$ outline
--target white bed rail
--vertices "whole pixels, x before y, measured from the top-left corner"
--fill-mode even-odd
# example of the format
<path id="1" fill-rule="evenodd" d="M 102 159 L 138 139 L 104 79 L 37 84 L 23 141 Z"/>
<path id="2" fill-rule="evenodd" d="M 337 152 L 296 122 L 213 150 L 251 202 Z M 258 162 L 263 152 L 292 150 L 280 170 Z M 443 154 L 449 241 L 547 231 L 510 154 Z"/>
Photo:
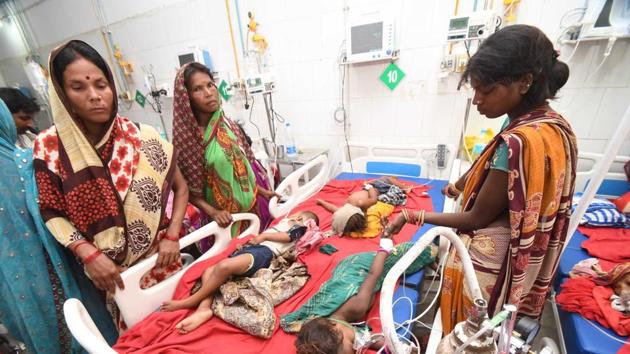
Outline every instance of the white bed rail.
<path id="1" fill-rule="evenodd" d="M 605 157 L 605 155 L 600 153 L 582 152 L 578 152 L 578 161 L 582 161 L 586 160 L 592 163 L 588 170 L 583 171 L 579 171 L 579 166 L 576 174 L 575 189 L 576 192 L 583 192 L 587 186 L 596 174 L 601 172 L 596 169 L 598 161 L 599 161 Z M 626 176 L 622 168 L 619 172 L 613 172 L 609 171 L 605 173 L 605 179 L 611 179 L 626 180 Z M 611 167 L 614 163 L 623 166 L 630 158 L 630 156 L 619 155 L 612 157 Z M 606 195 L 603 197 L 619 197 L 617 196 L 612 196 Z"/>
<path id="2" fill-rule="evenodd" d="M 371 173 L 367 167 L 369 162 L 403 163 L 420 166 L 421 169 L 420 174 L 408 174 L 386 173 L 385 174 L 413 177 L 432 178 L 446 178 L 451 170 L 456 153 L 456 148 L 451 144 L 446 144 L 446 153 L 445 168 L 438 170 L 434 160 L 437 150 L 437 144 L 400 145 L 376 144 L 357 142 L 349 142 L 347 146 L 344 142 L 338 147 L 343 151 L 342 164 L 342 170 L 347 172 L 350 171 L 357 173 Z M 349 146 L 352 162 L 349 160 L 348 151 Z"/>
<path id="3" fill-rule="evenodd" d="M 442 236 L 448 239 L 454 246 L 462 261 L 464 274 L 465 279 L 471 292 L 472 298 L 483 298 L 470 256 L 464 244 L 452 229 L 445 227 L 434 227 L 426 232 L 388 272 L 383 282 L 380 301 L 380 316 L 382 324 L 382 328 L 387 348 L 396 354 L 400 354 L 405 353 L 408 347 L 399 339 L 394 321 L 392 307 L 394 291 L 399 278 L 412 263 L 433 240 L 435 237 Z"/>
<path id="4" fill-rule="evenodd" d="M 590 171 L 584 172 L 592 175 L 589 183 L 581 199 L 571 217 L 563 250 L 565 249 L 576 230 L 582 217 L 591 201 L 595 196 L 598 190 L 611 166 L 617 157 L 616 155 L 619 151 L 630 134 L 630 104 L 626 110 L 619 125 L 601 157 L 597 157 L 597 154 L 592 154 L 596 156 L 596 162 Z"/>
<path id="5" fill-rule="evenodd" d="M 183 268 L 177 273 L 152 287 L 145 289 L 140 289 L 140 280 L 144 274 L 153 268 L 157 260 L 158 254 L 153 255 L 121 273 L 122 279 L 125 285 L 125 289 L 121 290 L 117 288 L 114 297 L 123 318 L 129 328 L 157 309 L 165 300 L 170 299 L 181 277 L 189 267 L 196 263 L 221 253 L 227 246 L 232 238 L 230 228 L 220 228 L 216 222 L 212 222 L 180 239 L 180 250 L 211 235 L 216 236 L 212 247 L 193 263 Z M 250 221 L 250 226 L 238 237 L 242 237 L 258 233 L 260 222 L 257 216 L 253 214 L 232 214 L 233 221 Z"/>
<path id="6" fill-rule="evenodd" d="M 329 166 L 327 155 L 321 155 L 310 161 L 293 172 L 282 181 L 276 189 L 277 194 L 289 196 L 286 201 L 279 203 L 278 198 L 274 197 L 270 200 L 269 205 L 270 212 L 274 218 L 286 215 L 288 213 L 300 203 L 316 193 L 327 183 Z M 310 177 L 309 170 L 319 167 L 319 170 L 314 177 Z M 307 182 L 300 186 L 299 181 L 303 179 Z"/>

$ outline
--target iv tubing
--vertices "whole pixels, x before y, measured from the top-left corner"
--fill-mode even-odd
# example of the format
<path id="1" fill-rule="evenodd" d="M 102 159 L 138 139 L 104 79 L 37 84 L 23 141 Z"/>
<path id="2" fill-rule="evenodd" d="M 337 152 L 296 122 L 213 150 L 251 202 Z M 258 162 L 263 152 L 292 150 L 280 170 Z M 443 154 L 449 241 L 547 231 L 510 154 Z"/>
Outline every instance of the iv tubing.
<path id="1" fill-rule="evenodd" d="M 436 236 L 443 236 L 451 242 L 461 259 L 463 264 L 464 277 L 470 290 L 472 298 L 483 298 L 470 256 L 465 246 L 461 240 L 452 229 L 445 227 L 434 227 L 421 236 L 419 240 L 412 246 L 390 270 L 385 277 L 382 287 L 380 303 L 380 315 L 382 324 L 382 328 L 387 348 L 394 353 L 401 353 L 405 352 L 404 345 L 398 337 L 393 317 L 392 304 L 394 290 L 398 279 L 411 264 L 432 241 Z"/>
<path id="2" fill-rule="evenodd" d="M 235 42 L 234 38 L 234 34 L 231 17 L 229 2 L 229 0 L 225 0 L 226 9 L 227 17 L 230 33 L 230 38 L 233 51 L 233 53 L 236 69 L 238 79 L 241 80 L 241 74 L 239 64 L 237 51 Z"/>

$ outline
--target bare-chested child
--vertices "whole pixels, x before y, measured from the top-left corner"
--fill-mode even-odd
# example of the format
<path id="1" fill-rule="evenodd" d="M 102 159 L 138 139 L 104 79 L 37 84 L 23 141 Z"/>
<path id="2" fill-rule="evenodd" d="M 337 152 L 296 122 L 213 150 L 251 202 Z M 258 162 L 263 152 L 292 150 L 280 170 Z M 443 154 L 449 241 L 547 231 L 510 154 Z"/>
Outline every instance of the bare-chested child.
<path id="1" fill-rule="evenodd" d="M 337 206 L 331 203 L 321 199 L 317 200 L 317 204 L 323 207 L 333 214 L 332 228 L 334 232 L 340 235 L 361 238 L 372 238 L 378 236 L 382 230 L 382 219 L 388 217 L 393 211 L 396 206 L 406 204 L 406 194 L 405 192 L 409 190 L 409 186 L 394 177 L 382 177 L 366 184 L 362 190 L 351 193 L 345 202 L 343 206 Z"/>
<path id="2" fill-rule="evenodd" d="M 161 307 L 162 312 L 197 307 L 195 312 L 180 322 L 176 326 L 180 333 L 186 333 L 192 331 L 211 318 L 213 314 L 212 307 L 213 293 L 233 276 L 250 276 L 260 269 L 269 267 L 273 258 L 287 251 L 308 230 L 304 223 L 311 218 L 318 226 L 319 222 L 317 215 L 309 211 L 302 211 L 284 219 L 278 224 L 253 238 L 242 248 L 238 249 L 227 258 L 206 269 L 201 278 L 201 288 L 195 293 L 186 299 L 165 301 Z"/>

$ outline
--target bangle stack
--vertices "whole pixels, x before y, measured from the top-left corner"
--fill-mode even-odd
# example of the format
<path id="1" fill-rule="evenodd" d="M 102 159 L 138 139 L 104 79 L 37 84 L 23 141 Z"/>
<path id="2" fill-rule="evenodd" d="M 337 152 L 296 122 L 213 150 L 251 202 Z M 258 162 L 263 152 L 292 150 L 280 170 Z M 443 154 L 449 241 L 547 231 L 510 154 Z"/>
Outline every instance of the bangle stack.
<path id="1" fill-rule="evenodd" d="M 99 256 L 104 253 L 97 249 L 92 253 L 83 259 L 82 262 L 85 265 L 87 265 L 92 262 Z"/>
<path id="2" fill-rule="evenodd" d="M 447 186 L 446 191 L 449 197 L 454 198 L 456 198 L 461 192 L 454 184 L 450 183 Z"/>
<path id="3" fill-rule="evenodd" d="M 76 250 L 81 246 L 86 244 L 90 244 L 92 243 L 84 239 L 80 239 L 70 244 L 68 247 L 74 254 L 76 254 Z"/>
<path id="4" fill-rule="evenodd" d="M 417 212 L 410 211 L 406 209 L 403 209 L 402 212 L 403 217 L 404 217 L 406 222 L 409 223 L 419 226 L 420 226 L 424 225 L 425 215 L 425 210 L 421 210 Z"/>
<path id="5" fill-rule="evenodd" d="M 162 238 L 162 239 L 166 239 L 171 241 L 178 242 L 179 240 L 179 236 L 177 236 L 169 235 L 169 234 L 165 232 Z"/>

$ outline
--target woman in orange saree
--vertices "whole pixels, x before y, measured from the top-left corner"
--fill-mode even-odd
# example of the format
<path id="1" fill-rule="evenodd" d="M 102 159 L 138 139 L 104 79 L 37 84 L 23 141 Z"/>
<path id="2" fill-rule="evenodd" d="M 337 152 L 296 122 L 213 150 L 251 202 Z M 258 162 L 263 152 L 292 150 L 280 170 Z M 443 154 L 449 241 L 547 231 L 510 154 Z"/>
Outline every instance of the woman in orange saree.
<path id="1" fill-rule="evenodd" d="M 406 211 L 390 225 L 386 231 L 395 233 L 407 222 L 421 224 L 425 222 L 457 229 L 462 241 L 467 245 L 490 315 L 502 309 L 503 303 L 517 304 L 519 314 L 536 318 L 540 316 L 555 272 L 566 235 L 574 184 L 577 155 L 576 140 L 569 123 L 549 106 L 548 102 L 567 81 L 569 72 L 567 65 L 557 59 L 558 55 L 549 39 L 537 28 L 524 25 L 513 25 L 500 30 L 488 38 L 470 60 L 462 79 L 463 83 L 469 81 L 475 92 L 473 102 L 480 113 L 490 118 L 508 116 L 501 131 L 488 145 L 471 167 L 457 183 L 447 186 L 443 191 L 448 197 L 457 197 L 463 192 L 462 212 L 453 213 L 432 213 L 421 211 Z M 441 313 L 444 333 L 449 333 L 457 323 L 467 319 L 473 300 L 463 277 L 461 260 L 452 249 L 446 262 L 441 299 Z"/>

